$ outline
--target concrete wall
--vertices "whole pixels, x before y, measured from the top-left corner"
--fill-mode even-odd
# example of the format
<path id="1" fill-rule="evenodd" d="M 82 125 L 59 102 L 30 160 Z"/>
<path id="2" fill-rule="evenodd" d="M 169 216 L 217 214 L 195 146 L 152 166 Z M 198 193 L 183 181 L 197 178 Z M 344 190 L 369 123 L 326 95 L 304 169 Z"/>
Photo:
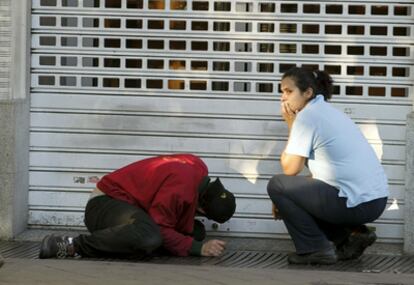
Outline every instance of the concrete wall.
<path id="1" fill-rule="evenodd" d="M 30 17 L 30 1 L 24 0 L 0 0 L 0 7 L 0 238 L 4 239 L 11 238 L 27 228 L 27 211 L 29 150 L 29 78 L 30 56 L 29 51 L 30 29 L 28 25 Z"/>
<path id="2" fill-rule="evenodd" d="M 405 210 L 404 217 L 405 215 L 404 234 L 404 252 L 408 254 L 414 254 L 414 189 L 414 111 L 407 116 L 406 157 L 406 168 L 405 191 Z"/>

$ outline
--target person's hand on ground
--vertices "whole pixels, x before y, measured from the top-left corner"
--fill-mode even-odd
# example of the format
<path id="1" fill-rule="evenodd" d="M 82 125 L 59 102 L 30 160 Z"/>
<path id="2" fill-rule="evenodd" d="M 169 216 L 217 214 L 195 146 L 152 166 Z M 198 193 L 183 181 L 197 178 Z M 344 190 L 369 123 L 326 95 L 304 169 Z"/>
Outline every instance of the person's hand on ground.
<path id="1" fill-rule="evenodd" d="M 204 243 L 201 250 L 201 255 L 204 256 L 219 256 L 223 253 L 225 248 L 226 242 L 225 242 L 221 240 L 212 239 L 214 240 L 210 240 Z"/>

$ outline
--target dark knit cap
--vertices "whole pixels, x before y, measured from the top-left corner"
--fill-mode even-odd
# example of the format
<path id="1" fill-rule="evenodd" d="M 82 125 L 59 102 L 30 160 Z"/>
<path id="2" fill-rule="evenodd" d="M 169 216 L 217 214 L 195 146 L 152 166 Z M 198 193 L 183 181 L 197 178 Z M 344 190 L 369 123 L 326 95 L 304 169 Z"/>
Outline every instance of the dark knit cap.
<path id="1" fill-rule="evenodd" d="M 218 177 L 214 182 L 210 182 L 207 186 L 202 198 L 202 207 L 205 212 L 205 216 L 209 219 L 211 219 L 219 223 L 223 223 L 230 219 L 233 215 L 235 211 L 236 206 L 235 199 L 234 195 L 226 189 L 224 187 Z"/>

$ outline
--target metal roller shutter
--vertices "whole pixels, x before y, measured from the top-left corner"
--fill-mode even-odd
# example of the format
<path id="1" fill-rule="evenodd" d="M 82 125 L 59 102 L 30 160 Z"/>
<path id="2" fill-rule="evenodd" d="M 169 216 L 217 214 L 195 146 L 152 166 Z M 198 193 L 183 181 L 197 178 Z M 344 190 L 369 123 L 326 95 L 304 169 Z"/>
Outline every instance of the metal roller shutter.
<path id="1" fill-rule="evenodd" d="M 278 158 L 286 142 L 287 129 L 279 114 L 278 83 L 283 72 L 295 65 L 327 70 L 333 75 L 336 84 L 333 102 L 357 123 L 381 159 L 389 178 L 391 193 L 388 209 L 375 224 L 380 238 L 387 242 L 402 242 L 403 230 L 406 114 L 412 110 L 413 82 L 414 4 L 410 1 L 316 1 L 228 0 L 217 1 L 170 0 L 32 0 L 32 41 L 31 148 L 29 206 L 29 222 L 31 227 L 57 227 L 74 228 L 83 226 L 83 210 L 90 191 L 99 177 L 123 165 L 149 156 L 174 152 L 190 152 L 201 156 L 209 166 L 211 175 L 223 177 L 224 184 L 236 193 L 238 202 L 236 216 L 229 222 L 219 226 L 207 223 L 210 230 L 222 235 L 264 237 L 287 237 L 283 223 L 271 220 L 271 204 L 266 193 L 266 185 L 269 178 L 280 170 Z"/>

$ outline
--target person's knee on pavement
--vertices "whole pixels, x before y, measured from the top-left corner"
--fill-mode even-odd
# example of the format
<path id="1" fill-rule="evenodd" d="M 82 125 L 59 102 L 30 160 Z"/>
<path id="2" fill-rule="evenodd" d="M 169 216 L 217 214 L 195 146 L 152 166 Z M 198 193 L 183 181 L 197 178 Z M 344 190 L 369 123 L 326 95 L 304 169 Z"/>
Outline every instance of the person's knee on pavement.
<path id="1" fill-rule="evenodd" d="M 135 245 L 138 250 L 144 250 L 148 254 L 152 252 L 158 248 L 161 247 L 163 242 L 161 233 L 158 225 L 154 223 L 137 223 L 134 232 L 133 230 L 133 235 L 136 235 L 136 238 L 132 237 L 131 241 L 132 240 L 140 241 Z"/>
<path id="2" fill-rule="evenodd" d="M 143 239 L 141 245 L 140 243 L 139 247 L 144 248 L 146 253 L 148 254 L 153 252 L 155 250 L 162 246 L 162 239 L 161 234 L 154 234 L 150 236 L 147 236 Z"/>

